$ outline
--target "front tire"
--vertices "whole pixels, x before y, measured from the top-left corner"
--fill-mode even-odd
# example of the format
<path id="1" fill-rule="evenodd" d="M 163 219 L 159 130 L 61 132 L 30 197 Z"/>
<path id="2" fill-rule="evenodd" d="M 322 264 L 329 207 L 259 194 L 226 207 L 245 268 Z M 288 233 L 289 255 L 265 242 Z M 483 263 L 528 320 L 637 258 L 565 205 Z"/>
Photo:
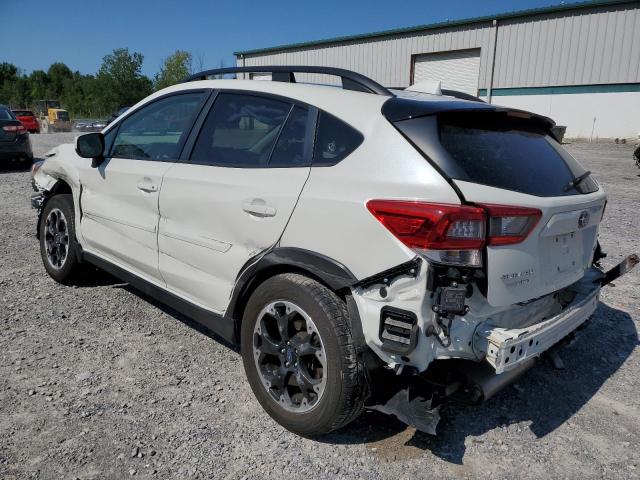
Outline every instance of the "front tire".
<path id="1" fill-rule="evenodd" d="M 365 399 L 365 370 L 352 337 L 350 320 L 345 303 L 333 292 L 318 282 L 298 274 L 281 274 L 268 279 L 257 288 L 248 301 L 242 320 L 241 345 L 244 368 L 251 387 L 260 404 L 273 419 L 292 432 L 305 436 L 312 436 L 326 433 L 339 428 L 354 420 L 362 411 Z"/>
<path id="2" fill-rule="evenodd" d="M 54 196 L 45 204 L 39 227 L 40 241 L 40 251 L 42 260 L 47 273 L 57 282 L 65 284 L 71 284 L 81 270 L 78 258 L 79 246 L 76 240 L 75 231 L 75 216 L 72 195 L 68 194 L 60 194 Z"/>

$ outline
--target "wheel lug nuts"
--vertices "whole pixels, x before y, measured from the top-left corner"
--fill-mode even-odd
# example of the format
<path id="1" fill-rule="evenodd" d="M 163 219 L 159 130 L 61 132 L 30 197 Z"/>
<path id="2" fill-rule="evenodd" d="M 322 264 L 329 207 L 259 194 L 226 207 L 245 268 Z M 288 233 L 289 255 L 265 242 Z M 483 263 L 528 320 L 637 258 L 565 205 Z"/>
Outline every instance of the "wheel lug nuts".
<path id="1" fill-rule="evenodd" d="M 285 353 L 285 349 L 283 348 L 279 351 L 284 354 Z"/>
<path id="2" fill-rule="evenodd" d="M 285 367 L 289 367 L 290 363 L 289 365 L 289 362 L 285 362 Z"/>
<path id="3" fill-rule="evenodd" d="M 293 365 L 297 368 L 298 367 L 298 363 L 297 362 Z"/>

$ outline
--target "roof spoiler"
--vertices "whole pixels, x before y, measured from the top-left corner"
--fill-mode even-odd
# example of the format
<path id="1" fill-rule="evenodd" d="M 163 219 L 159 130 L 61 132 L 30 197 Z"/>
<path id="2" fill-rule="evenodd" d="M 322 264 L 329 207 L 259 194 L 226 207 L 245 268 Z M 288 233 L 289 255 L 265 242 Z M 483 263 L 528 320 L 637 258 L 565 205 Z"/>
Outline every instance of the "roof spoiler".
<path id="1" fill-rule="evenodd" d="M 446 101 L 424 101 L 413 99 L 395 97 L 385 102 L 382 107 L 382 113 L 389 121 L 394 122 L 400 121 L 423 116 L 449 112 L 477 112 L 482 111 L 489 112 L 504 113 L 510 116 L 525 119 L 530 119 L 543 125 L 544 128 L 550 131 L 556 124 L 553 120 L 545 116 L 522 110 L 488 104 L 484 102 L 476 100 L 472 101 L 456 100 Z"/>
<path id="2" fill-rule="evenodd" d="M 282 82 L 295 83 L 296 79 L 294 73 L 309 73 L 330 75 L 340 77 L 342 82 L 342 89 L 370 93 L 378 95 L 394 97 L 393 93 L 383 86 L 371 79 L 361 74 L 345 69 L 331 67 L 313 66 L 253 66 L 251 67 L 231 67 L 208 70 L 196 73 L 184 79 L 181 83 L 200 80 L 206 80 L 215 75 L 219 75 L 239 73 L 268 73 L 272 75 L 272 80 Z"/>

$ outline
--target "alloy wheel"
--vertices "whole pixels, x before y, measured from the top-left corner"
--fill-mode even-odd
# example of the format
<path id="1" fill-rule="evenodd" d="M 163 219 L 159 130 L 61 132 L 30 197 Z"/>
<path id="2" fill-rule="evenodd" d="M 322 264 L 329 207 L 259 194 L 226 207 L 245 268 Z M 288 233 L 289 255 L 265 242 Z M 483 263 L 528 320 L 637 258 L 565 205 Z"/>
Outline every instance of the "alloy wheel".
<path id="1" fill-rule="evenodd" d="M 311 318 L 303 309 L 291 302 L 282 300 L 271 302 L 261 310 L 254 328 L 253 341 L 254 360 L 262 383 L 272 399 L 288 412 L 302 413 L 309 411 L 317 406 L 324 392 L 326 384 L 326 352 L 318 330 Z"/>
<path id="2" fill-rule="evenodd" d="M 44 238 L 47 259 L 50 265 L 55 269 L 60 269 L 64 266 L 69 250 L 69 240 L 68 225 L 66 217 L 60 209 L 54 208 L 49 213 L 45 221 Z"/>

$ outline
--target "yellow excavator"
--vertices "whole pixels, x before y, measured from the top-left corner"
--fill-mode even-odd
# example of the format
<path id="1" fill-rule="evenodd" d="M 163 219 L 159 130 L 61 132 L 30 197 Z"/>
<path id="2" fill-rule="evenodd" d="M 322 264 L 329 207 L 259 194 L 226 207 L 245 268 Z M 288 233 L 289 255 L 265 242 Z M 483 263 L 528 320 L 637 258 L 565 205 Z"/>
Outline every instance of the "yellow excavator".
<path id="1" fill-rule="evenodd" d="M 35 102 L 35 108 L 40 126 L 40 130 L 42 133 L 65 132 L 69 132 L 72 130 L 72 126 L 68 111 L 61 108 L 59 100 L 39 100 Z"/>

